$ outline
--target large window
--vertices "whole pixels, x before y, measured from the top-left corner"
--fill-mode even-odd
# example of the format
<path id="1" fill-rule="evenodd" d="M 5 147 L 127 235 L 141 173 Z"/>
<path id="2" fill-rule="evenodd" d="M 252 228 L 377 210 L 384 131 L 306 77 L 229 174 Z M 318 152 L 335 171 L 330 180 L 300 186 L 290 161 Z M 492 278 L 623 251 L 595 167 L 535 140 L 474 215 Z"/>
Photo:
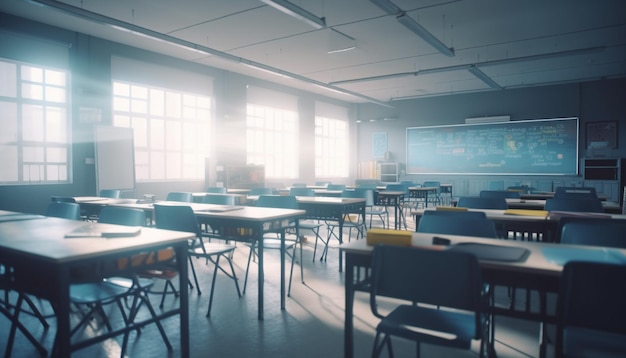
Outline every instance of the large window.
<path id="1" fill-rule="evenodd" d="M 317 103 L 316 106 L 315 129 L 315 174 L 316 178 L 343 178 L 348 177 L 349 169 L 349 144 L 347 114 L 340 108 L 326 104 Z"/>
<path id="2" fill-rule="evenodd" d="M 113 84 L 113 107 L 114 113 L 113 126 L 134 128 L 136 181 L 191 180 L 204 179 L 204 164 L 209 152 L 210 125 L 212 116 L 212 100 L 208 96 L 116 80 Z"/>
<path id="3" fill-rule="evenodd" d="M 276 92 L 249 86 L 248 93 L 246 141 L 247 139 L 247 164 L 254 165 L 264 165 L 266 178 L 288 179 L 297 178 L 299 174 L 298 160 L 299 156 L 298 125 L 297 102 L 294 97 Z"/>
<path id="4" fill-rule="evenodd" d="M 69 73 L 64 70 L 0 59 L 0 112 L 2 116 L 0 120 L 0 158 L 2 158 L 2 170 L 0 170 L 0 184 L 40 184 L 67 183 L 71 181 L 71 154 L 69 96 Z"/>

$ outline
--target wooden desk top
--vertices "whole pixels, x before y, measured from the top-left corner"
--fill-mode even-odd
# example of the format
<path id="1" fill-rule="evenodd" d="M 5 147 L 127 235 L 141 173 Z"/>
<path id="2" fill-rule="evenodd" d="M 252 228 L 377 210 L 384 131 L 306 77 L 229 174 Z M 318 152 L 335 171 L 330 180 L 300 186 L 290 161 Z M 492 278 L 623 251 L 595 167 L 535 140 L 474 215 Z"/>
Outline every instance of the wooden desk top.
<path id="1" fill-rule="evenodd" d="M 76 238 L 65 238 L 66 234 L 80 227 L 91 226 L 95 228 L 110 228 L 118 225 L 92 223 L 88 222 L 47 217 L 39 220 L 30 220 L 8 221 L 0 223 L 0 251 L 11 254 L 18 254 L 43 260 L 59 263 L 78 261 L 84 261 L 94 257 L 113 254 L 128 250 L 139 251 L 152 247 L 172 245 L 193 238 L 193 234 L 189 233 L 142 227 L 138 236 L 113 238 L 96 238 L 92 237 Z"/>
<path id="2" fill-rule="evenodd" d="M 536 242 L 496 239 L 451 235 L 437 235 L 429 233 L 412 233 L 412 246 L 444 250 L 446 246 L 431 245 L 434 236 L 450 239 L 451 245 L 462 243 L 473 243 L 511 247 L 520 247 L 529 250 L 529 254 L 525 260 L 520 262 L 500 261 L 492 261 L 480 260 L 481 267 L 545 275 L 550 276 L 559 276 L 565 261 L 579 259 L 581 253 L 586 254 L 590 260 L 610 262 L 621 261 L 626 264 L 626 249 L 618 249 L 579 245 L 555 244 Z M 366 240 L 357 240 L 340 246 L 340 250 L 354 254 L 370 255 L 374 247 L 366 245 Z"/>

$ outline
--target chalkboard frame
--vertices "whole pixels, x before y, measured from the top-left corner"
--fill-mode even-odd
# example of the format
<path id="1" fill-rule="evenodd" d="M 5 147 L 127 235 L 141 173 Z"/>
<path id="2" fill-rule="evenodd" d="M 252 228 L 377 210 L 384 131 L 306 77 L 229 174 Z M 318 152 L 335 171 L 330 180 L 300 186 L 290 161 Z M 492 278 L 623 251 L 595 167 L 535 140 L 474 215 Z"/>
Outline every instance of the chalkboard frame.
<path id="1" fill-rule="evenodd" d="M 432 175 L 491 175 L 521 175 L 544 176 L 577 176 L 579 171 L 580 131 L 579 119 L 575 117 L 565 117 L 561 118 L 535 119 L 503 122 L 487 123 L 442 125 L 413 127 L 406 128 L 406 173 L 421 175 L 425 174 Z M 564 170 L 558 171 L 545 171 L 545 167 L 538 167 L 533 170 L 527 169 L 533 166 L 527 166 L 523 168 L 526 170 L 506 171 L 499 171 L 493 168 L 489 168 L 483 171 L 473 170 L 449 170 L 449 168 L 438 168 L 435 170 L 419 170 L 419 164 L 424 162 L 424 153 L 420 153 L 415 149 L 416 143 L 411 143 L 421 133 L 418 131 L 429 131 L 441 129 L 463 131 L 471 129 L 482 128 L 478 126 L 487 126 L 490 128 L 497 128 L 497 126 L 504 126 L 508 128 L 516 128 L 521 126 L 549 124 L 555 123 L 558 121 L 566 121 L 569 130 L 575 129 L 575 138 L 572 144 L 575 148 L 571 146 L 568 148 L 568 152 L 573 152 L 566 165 Z M 440 159 L 439 163 L 445 163 L 445 157 Z M 574 136 L 570 134 L 570 143 L 572 138 Z M 419 155 L 423 155 L 421 161 Z"/>

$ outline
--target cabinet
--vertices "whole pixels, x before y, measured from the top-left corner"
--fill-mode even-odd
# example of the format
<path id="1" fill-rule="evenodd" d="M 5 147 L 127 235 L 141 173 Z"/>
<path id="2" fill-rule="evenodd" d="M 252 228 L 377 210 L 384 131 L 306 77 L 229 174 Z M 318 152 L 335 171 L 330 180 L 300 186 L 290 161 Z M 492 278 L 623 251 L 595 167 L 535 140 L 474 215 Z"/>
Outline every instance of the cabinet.
<path id="1" fill-rule="evenodd" d="M 398 164 L 393 162 L 387 162 L 383 163 L 379 163 L 379 181 L 382 183 L 396 183 L 399 181 Z"/>
<path id="2" fill-rule="evenodd" d="M 606 196 L 608 200 L 623 204 L 624 188 L 626 176 L 626 171 L 625 163 L 623 158 L 603 158 L 599 159 L 585 158 L 583 164 L 583 177 L 585 186 L 595 187 L 598 192 Z"/>

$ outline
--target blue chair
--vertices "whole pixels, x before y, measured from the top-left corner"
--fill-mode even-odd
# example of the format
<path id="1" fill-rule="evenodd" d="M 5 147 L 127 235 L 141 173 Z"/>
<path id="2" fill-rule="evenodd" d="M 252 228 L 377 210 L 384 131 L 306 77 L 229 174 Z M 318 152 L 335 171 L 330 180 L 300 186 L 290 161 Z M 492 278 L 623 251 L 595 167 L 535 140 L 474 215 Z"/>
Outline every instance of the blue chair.
<path id="1" fill-rule="evenodd" d="M 74 220 L 81 220 L 81 212 L 80 205 L 74 202 L 70 202 L 54 201 L 47 206 L 46 216 L 53 217 L 69 219 Z"/>
<path id="2" fill-rule="evenodd" d="M 100 197 L 113 198 L 120 198 L 121 194 L 121 191 L 117 189 L 102 189 L 101 191 L 100 189 L 99 195 Z"/>
<path id="3" fill-rule="evenodd" d="M 193 258 L 201 258 L 205 259 L 207 263 L 212 262 L 214 266 L 208 309 L 206 317 L 210 317 L 217 275 L 217 271 L 221 271 L 234 281 L 238 296 L 241 297 L 241 293 L 239 287 L 236 274 L 231 259 L 232 254 L 236 248 L 235 245 L 204 242 L 202 233 L 199 226 L 194 213 L 191 207 L 186 205 L 177 206 L 173 205 L 164 205 L 154 204 L 154 210 L 156 227 L 160 229 L 172 230 L 195 233 L 195 238 L 189 244 L 189 261 L 197 290 L 199 296 L 201 292 L 193 262 Z M 230 267 L 230 274 L 220 266 L 220 259 L 226 260 Z"/>
<path id="4" fill-rule="evenodd" d="M 476 209 L 490 209 L 507 210 L 508 206 L 504 197 L 468 197 L 467 196 L 458 198 L 457 207 L 471 208 Z"/>
<path id="5" fill-rule="evenodd" d="M 275 193 L 275 189 L 274 188 L 264 187 L 257 187 L 251 189 L 249 195 L 253 196 L 262 195 L 271 195 Z"/>
<path id="6" fill-rule="evenodd" d="M 372 357 L 378 357 L 386 345 L 389 355 L 393 357 L 391 337 L 395 336 L 417 342 L 417 351 L 416 356 L 420 356 L 420 344 L 425 343 L 469 350 L 473 340 L 480 340 L 480 357 L 484 356 L 487 347 L 488 329 L 486 310 L 488 301 L 483 289 L 483 284 L 477 259 L 475 255 L 463 252 L 443 251 L 388 245 L 378 245 L 374 247 L 372 261 L 370 295 L 370 307 L 373 314 L 381 320 L 376 329 Z M 399 304 L 388 314 L 379 311 L 379 297 L 398 299 L 410 302 L 418 302 L 426 305 L 408 304 Z M 385 307 L 390 302 L 385 301 Z"/>
<path id="7" fill-rule="evenodd" d="M 210 204 L 229 205 L 231 206 L 236 205 L 237 199 L 236 201 L 237 196 L 236 195 L 228 194 L 213 194 L 209 193 L 204 196 L 202 202 Z"/>
<path id="8" fill-rule="evenodd" d="M 595 187 L 557 187 L 555 191 L 554 198 L 561 198 L 565 199 L 569 198 L 574 199 L 598 199 L 597 193 Z"/>
<path id="9" fill-rule="evenodd" d="M 626 307 L 624 303 L 626 299 L 626 265 L 591 262 L 574 261 L 566 263 L 561 274 L 560 283 L 560 289 L 557 301 L 557 315 L 555 353 L 556 357 L 584 356 L 589 357 L 626 357 Z"/>
<path id="10" fill-rule="evenodd" d="M 126 326 L 131 325 L 136 317 L 141 306 L 146 307 L 155 323 L 168 350 L 172 351 L 172 346 L 160 321 L 149 299 L 148 295 L 155 282 L 142 273 L 136 272 L 134 269 L 146 264 L 146 259 L 154 253 L 145 253 L 133 256 L 116 263 L 117 270 L 110 270 L 118 274 L 117 268 L 122 276 L 114 276 L 106 277 L 97 281 L 76 283 L 70 286 L 70 301 L 77 306 L 87 307 L 88 309 L 78 324 L 72 329 L 71 334 L 75 334 L 80 328 L 87 326 L 95 315 L 101 317 L 109 332 L 113 330 L 103 306 L 113 304 L 117 305 Z M 146 222 L 145 211 L 138 209 L 119 207 L 107 206 L 102 208 L 98 217 L 99 223 L 133 226 L 144 226 Z M 128 298 L 133 298 L 127 315 L 122 301 Z M 122 347 L 123 356 L 128 343 L 129 333 L 125 333 Z"/>
<path id="11" fill-rule="evenodd" d="M 557 198 L 547 199 L 544 206 L 544 210 L 549 211 L 561 211 L 580 212 L 603 213 L 604 211 L 601 200 L 599 199 L 574 199 L 570 197 L 568 198 Z"/>
<path id="12" fill-rule="evenodd" d="M 425 210 L 418 223 L 417 232 L 422 232 L 440 234 L 459 235 L 494 238 L 498 237 L 495 225 L 493 221 L 489 220 L 484 212 L 474 211 L 438 210 Z"/>
<path id="13" fill-rule="evenodd" d="M 441 203 L 441 182 L 439 181 L 425 181 L 422 183 L 422 187 L 429 187 L 436 188 L 435 192 L 428 192 L 426 199 L 426 207 L 430 204 L 435 205 L 440 205 Z"/>
<path id="14" fill-rule="evenodd" d="M 315 192 L 313 189 L 305 187 L 291 187 L 290 190 L 289 195 L 292 196 L 315 196 Z"/>
<path id="15" fill-rule="evenodd" d="M 292 229 L 287 230 L 285 240 L 285 251 L 287 255 L 291 257 L 291 264 L 288 291 L 288 297 L 290 294 L 294 264 L 296 257 L 296 251 L 299 245 L 301 280 L 304 283 L 303 269 L 301 231 L 307 229 L 312 230 L 316 236 L 316 241 L 319 234 L 319 228 L 322 224 L 307 223 L 300 221 L 298 227 L 298 231 L 295 231 L 295 223 Z M 257 207 L 265 207 L 291 209 L 298 209 L 298 204 L 295 196 L 265 195 L 261 195 L 257 201 Z M 266 233 L 263 238 L 263 249 L 269 249 L 280 250 L 281 242 L 280 233 Z M 244 281 L 243 292 L 245 294 L 250 263 L 256 254 L 256 240 L 250 244 L 250 253 L 249 253 Z"/>
<path id="16" fill-rule="evenodd" d="M 188 202 L 193 202 L 193 197 L 192 193 L 188 192 L 169 192 L 166 197 L 166 201 Z"/>
<path id="17" fill-rule="evenodd" d="M 560 242 L 568 244 L 588 245 L 597 246 L 619 248 L 626 248 L 626 220 L 607 218 L 590 218 L 568 217 L 563 217 L 559 219 L 560 233 Z"/>
<path id="18" fill-rule="evenodd" d="M 347 189 L 345 184 L 328 184 L 326 188 L 327 190 L 338 191 Z"/>

